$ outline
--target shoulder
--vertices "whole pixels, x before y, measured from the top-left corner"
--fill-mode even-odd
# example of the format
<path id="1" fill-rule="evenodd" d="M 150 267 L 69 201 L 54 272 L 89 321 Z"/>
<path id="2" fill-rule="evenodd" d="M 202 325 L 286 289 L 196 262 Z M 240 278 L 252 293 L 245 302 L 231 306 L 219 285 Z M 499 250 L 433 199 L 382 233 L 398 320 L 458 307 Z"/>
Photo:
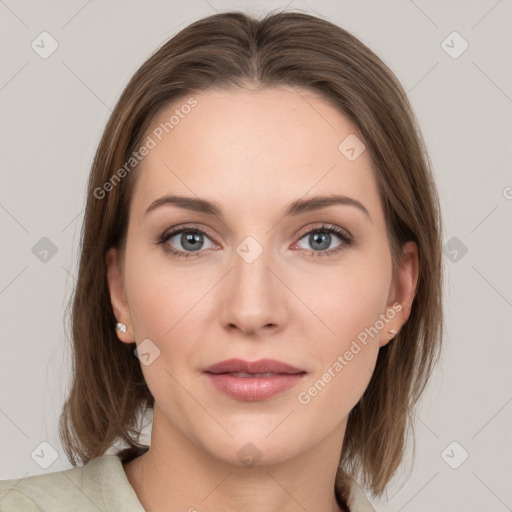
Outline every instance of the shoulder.
<path id="1" fill-rule="evenodd" d="M 51 509 L 60 510 L 59 506 L 81 499 L 81 492 L 83 488 L 83 468 L 73 468 L 68 470 L 19 478 L 15 479 L 0 481 L 0 511 L 7 512 L 18 510 L 27 511 L 37 511 Z"/>
<path id="2" fill-rule="evenodd" d="M 351 512 L 377 512 L 371 503 L 368 499 L 361 486 L 357 482 L 356 480 L 352 479 L 351 484 L 351 490 L 349 502 L 349 505 Z"/>
<path id="3" fill-rule="evenodd" d="M 103 455 L 90 461 L 84 466 L 46 474 L 28 476 L 23 478 L 0 481 L 0 512 L 64 511 L 71 509 L 84 511 L 115 510 L 131 512 L 144 512 L 135 492 L 129 483 L 119 457 L 115 455 Z"/>

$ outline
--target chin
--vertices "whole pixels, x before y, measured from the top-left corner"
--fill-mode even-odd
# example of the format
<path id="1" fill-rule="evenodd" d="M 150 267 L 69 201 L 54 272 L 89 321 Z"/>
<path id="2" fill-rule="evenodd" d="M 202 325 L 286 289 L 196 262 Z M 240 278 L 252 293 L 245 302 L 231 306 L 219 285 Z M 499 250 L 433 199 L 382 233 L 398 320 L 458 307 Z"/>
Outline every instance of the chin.
<path id="1" fill-rule="evenodd" d="M 267 424 L 258 428 L 254 426 L 250 429 L 240 430 L 229 430 L 233 437 L 226 435 L 218 439 L 209 437 L 203 445 L 203 449 L 208 452 L 214 457 L 228 464 L 243 467 L 248 467 L 277 464 L 295 457 L 310 447 L 305 438 L 303 444 L 299 439 L 291 438 L 284 429 L 280 432 L 274 431 Z"/>

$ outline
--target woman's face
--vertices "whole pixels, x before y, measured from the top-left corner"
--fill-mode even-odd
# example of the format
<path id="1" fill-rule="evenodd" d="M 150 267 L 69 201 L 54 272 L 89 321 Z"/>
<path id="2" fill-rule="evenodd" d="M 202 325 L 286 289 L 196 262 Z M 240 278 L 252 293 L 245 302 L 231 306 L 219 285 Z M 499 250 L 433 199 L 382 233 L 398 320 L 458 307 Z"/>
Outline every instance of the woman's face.
<path id="1" fill-rule="evenodd" d="M 116 318 L 128 326 L 127 333 L 118 333 L 121 341 L 138 343 L 145 379 L 155 400 L 155 420 L 169 437 L 187 439 L 201 450 L 227 462 L 245 465 L 247 454 L 265 464 L 296 456 L 322 441 L 340 449 L 348 413 L 360 399 L 369 382 L 379 350 L 407 318 L 415 284 L 415 248 L 409 244 L 397 281 L 392 282 L 392 265 L 383 210 L 369 156 L 353 123 L 310 90 L 283 88 L 254 91 L 209 91 L 176 101 L 160 113 L 144 137 L 147 148 L 131 202 L 124 266 L 115 250 L 108 254 L 110 291 Z M 227 369 L 231 372 L 215 378 L 206 368 L 231 358 L 251 362 L 268 358 L 293 366 L 302 373 L 285 376 L 279 368 L 263 367 Z M 322 196 L 346 198 L 328 204 L 314 199 Z M 189 198 L 189 202 L 172 200 L 174 196 Z M 265 377 L 243 375 L 271 372 Z"/>

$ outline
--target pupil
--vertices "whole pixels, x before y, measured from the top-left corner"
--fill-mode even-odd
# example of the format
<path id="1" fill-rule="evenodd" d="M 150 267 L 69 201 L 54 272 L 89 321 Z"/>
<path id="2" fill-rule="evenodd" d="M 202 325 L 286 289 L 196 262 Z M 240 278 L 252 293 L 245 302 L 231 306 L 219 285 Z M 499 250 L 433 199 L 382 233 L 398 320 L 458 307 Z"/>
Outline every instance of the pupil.
<path id="1" fill-rule="evenodd" d="M 324 246 L 322 247 L 318 247 L 316 248 L 324 250 L 329 248 L 330 243 L 330 234 L 328 233 L 322 232 L 324 233 L 311 235 L 312 239 L 312 243 L 313 247 L 317 242 L 321 242 L 320 243 L 324 242 Z"/>
<path id="2" fill-rule="evenodd" d="M 200 234 L 198 233 L 191 233 L 185 234 L 185 232 L 182 236 L 182 241 L 183 247 L 187 249 L 188 250 L 196 250 L 198 249 L 200 244 L 201 244 Z M 190 247 L 187 247 L 187 244 L 190 244 Z"/>

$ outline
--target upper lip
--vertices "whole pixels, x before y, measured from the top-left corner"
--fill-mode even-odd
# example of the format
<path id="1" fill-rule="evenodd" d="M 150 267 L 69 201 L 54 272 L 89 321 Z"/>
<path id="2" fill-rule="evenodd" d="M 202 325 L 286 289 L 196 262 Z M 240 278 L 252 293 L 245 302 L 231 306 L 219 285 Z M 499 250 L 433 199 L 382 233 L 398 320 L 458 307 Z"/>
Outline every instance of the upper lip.
<path id="1" fill-rule="evenodd" d="M 272 359 L 262 359 L 252 362 L 239 359 L 229 359 L 212 365 L 204 369 L 203 371 L 209 373 L 216 374 L 236 372 L 240 372 L 256 374 L 270 373 L 289 374 L 305 373 L 305 371 L 296 367 L 280 361 Z"/>

